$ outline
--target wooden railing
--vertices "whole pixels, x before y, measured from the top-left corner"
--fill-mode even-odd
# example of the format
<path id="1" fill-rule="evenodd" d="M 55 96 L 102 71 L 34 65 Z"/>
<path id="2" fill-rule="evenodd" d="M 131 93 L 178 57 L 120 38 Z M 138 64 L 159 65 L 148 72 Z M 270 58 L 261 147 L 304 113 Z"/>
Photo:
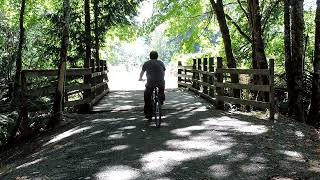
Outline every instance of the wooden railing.
<path id="1" fill-rule="evenodd" d="M 107 71 L 106 61 L 101 60 L 99 65 L 95 69 L 91 68 L 84 68 L 70 69 L 66 70 L 66 74 L 64 107 L 77 107 L 80 105 L 85 105 L 90 108 L 99 100 L 106 94 L 110 91 L 107 84 L 108 80 L 107 75 L 108 69 Z M 22 82 L 22 106 L 27 106 L 22 108 L 25 114 L 28 114 L 28 101 L 30 104 L 32 97 L 50 97 L 52 98 L 55 93 L 56 89 L 56 81 L 58 74 L 58 70 L 23 70 L 21 74 Z M 47 79 L 51 78 L 55 80 L 46 86 L 30 87 L 31 85 L 35 86 L 31 82 L 34 78 L 41 79 Z M 84 78 L 90 76 L 90 84 L 84 84 Z M 69 83 L 73 80 L 77 80 L 79 83 Z M 74 97 L 78 94 L 77 98 Z M 85 96 L 85 92 L 87 93 Z"/>
<path id="2" fill-rule="evenodd" d="M 198 94 L 204 98 L 213 102 L 215 102 L 217 109 L 224 109 L 224 102 L 230 102 L 232 103 L 246 105 L 264 109 L 270 109 L 270 119 L 274 119 L 275 108 L 274 105 L 274 60 L 270 58 L 269 65 L 269 69 L 227 69 L 223 68 L 222 59 L 221 57 L 218 57 L 216 70 L 214 73 L 214 58 L 193 59 L 193 66 L 182 66 L 182 62 L 178 62 L 178 86 L 186 88 Z M 226 88 L 231 89 L 239 89 L 241 93 L 244 90 L 254 91 L 261 92 L 265 92 L 269 93 L 269 102 L 266 102 L 241 98 L 226 96 L 225 91 Z M 250 76 L 264 76 L 269 79 L 269 83 L 266 85 L 244 84 L 227 82 L 228 76 L 225 76 L 225 74 L 236 75 L 246 74 Z"/>

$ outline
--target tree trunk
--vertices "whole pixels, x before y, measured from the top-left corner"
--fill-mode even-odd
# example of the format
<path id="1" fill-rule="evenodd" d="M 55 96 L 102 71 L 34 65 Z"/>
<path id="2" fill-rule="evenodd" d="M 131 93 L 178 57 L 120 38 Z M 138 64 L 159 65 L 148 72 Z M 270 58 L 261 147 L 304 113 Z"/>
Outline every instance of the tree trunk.
<path id="1" fill-rule="evenodd" d="M 16 63 L 16 78 L 15 76 L 16 87 L 19 88 L 21 87 L 21 80 L 22 62 L 22 52 L 25 36 L 24 20 L 25 8 L 26 4 L 26 0 L 22 0 L 21 2 L 20 19 L 19 17 L 20 29 L 19 45 L 18 47 Z"/>
<path id="2" fill-rule="evenodd" d="M 304 117 L 303 94 L 303 65 L 304 43 L 304 17 L 303 4 L 303 0 L 292 0 L 291 21 L 292 43 L 292 70 L 294 70 L 292 74 L 293 74 L 293 91 L 294 97 L 293 95 L 292 99 L 294 106 L 293 110 L 296 120 L 301 121 L 299 122 L 304 122 Z"/>
<path id="3" fill-rule="evenodd" d="M 94 29 L 95 37 L 95 54 L 94 54 L 97 66 L 100 67 L 100 63 L 99 52 L 100 47 L 99 46 L 99 25 L 98 21 L 99 17 L 98 18 L 99 14 L 99 2 L 98 0 L 94 0 L 94 17 L 95 31 Z"/>
<path id="4" fill-rule="evenodd" d="M 85 0 L 84 8 L 85 14 L 85 27 L 86 37 L 85 41 L 86 47 L 86 55 L 84 63 L 84 67 L 87 68 L 89 68 L 91 64 L 92 66 L 91 55 L 91 28 L 90 11 L 90 0 Z M 90 84 L 91 82 L 91 75 L 86 75 L 84 78 L 84 83 L 86 84 Z M 85 90 L 84 94 L 84 98 L 88 98 L 92 95 L 91 94 L 90 90 Z"/>
<path id="5" fill-rule="evenodd" d="M 53 117 L 50 121 L 49 123 L 49 127 L 53 127 L 61 122 L 62 119 L 64 95 L 64 85 L 66 69 L 67 54 L 68 50 L 69 40 L 69 31 L 70 11 L 70 1 L 68 0 L 64 0 L 63 4 L 64 8 L 64 24 L 62 38 L 60 54 L 60 62 L 58 72 L 58 82 L 55 96 L 54 100 L 53 111 Z"/>
<path id="6" fill-rule="evenodd" d="M 252 51 L 253 49 L 252 57 L 252 61 L 253 69 L 267 69 L 268 67 L 265 51 L 264 42 L 262 36 L 261 18 L 259 2 L 258 0 L 248 0 L 248 1 L 249 22 L 249 23 L 251 27 L 252 35 Z M 269 83 L 269 79 L 265 76 L 259 77 L 261 76 L 254 76 L 254 84 L 263 84 L 265 85 Z M 269 95 L 268 93 L 264 93 L 264 98 L 267 102 L 269 99 Z"/>
<path id="7" fill-rule="evenodd" d="M 313 79 L 312 86 L 312 92 L 311 105 L 307 123 L 316 127 L 320 127 L 320 0 L 317 0 L 316 21 L 315 19 L 316 24 L 315 37 L 315 44 L 314 59 L 313 63 L 314 69 Z"/>
<path id="8" fill-rule="evenodd" d="M 293 89 L 294 89 L 292 80 L 293 75 L 292 66 L 292 57 L 291 42 L 291 38 L 290 13 L 290 0 L 285 0 L 284 3 L 284 38 L 285 58 L 285 66 L 287 83 L 288 99 L 288 108 L 289 116 L 293 115 L 293 109 L 294 105 L 292 100 L 293 94 Z"/>
<path id="9" fill-rule="evenodd" d="M 21 87 L 21 80 L 22 62 L 22 54 L 23 46 L 25 39 L 24 17 L 25 12 L 26 0 L 22 0 L 21 3 L 20 15 L 19 20 L 20 27 L 19 42 L 17 53 L 16 62 L 15 82 L 14 85 L 14 92 L 12 102 L 11 104 L 13 110 L 14 109 L 17 107 L 19 107 L 19 103 Z"/>
<path id="10" fill-rule="evenodd" d="M 215 2 L 214 0 L 210 0 L 212 6 L 218 22 L 222 36 L 223 39 L 228 68 L 236 68 L 236 62 L 233 53 L 231 41 L 230 34 L 227 24 L 222 0 L 218 0 Z M 239 83 L 239 78 L 237 74 L 231 74 L 231 79 L 232 83 Z M 233 92 L 233 96 L 239 98 L 240 96 L 240 90 L 238 89 L 234 89 Z"/>
<path id="11" fill-rule="evenodd" d="M 16 123 L 15 126 L 10 134 L 10 136 L 8 139 L 8 144 L 12 144 L 15 138 L 21 124 L 21 122 L 26 121 L 25 117 L 22 112 L 22 107 L 20 101 L 22 97 L 21 94 L 21 81 L 22 61 L 22 51 L 25 37 L 24 20 L 25 8 L 26 4 L 26 0 L 22 0 L 21 3 L 20 16 L 19 20 L 20 26 L 20 33 L 18 49 L 17 53 L 16 64 L 16 70 L 14 88 L 14 93 L 11 105 L 14 109 L 18 107 L 19 108 L 19 115 Z M 22 136 L 26 136 L 27 132 L 23 132 Z"/>

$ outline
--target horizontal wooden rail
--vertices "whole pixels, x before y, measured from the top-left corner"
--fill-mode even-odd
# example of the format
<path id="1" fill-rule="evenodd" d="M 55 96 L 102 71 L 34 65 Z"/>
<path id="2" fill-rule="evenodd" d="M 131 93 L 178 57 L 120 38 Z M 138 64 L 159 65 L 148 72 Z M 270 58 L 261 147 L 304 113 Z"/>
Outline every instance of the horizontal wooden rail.
<path id="1" fill-rule="evenodd" d="M 268 85 L 260 85 L 246 84 L 230 83 L 226 83 L 216 82 L 213 84 L 217 87 L 225 88 L 240 89 L 244 89 L 256 91 L 269 92 L 270 92 L 270 86 Z"/>
<path id="2" fill-rule="evenodd" d="M 107 71 L 101 71 L 103 72 L 98 72 L 92 73 L 91 77 L 93 78 L 96 77 L 107 74 L 109 72 Z"/>
<path id="3" fill-rule="evenodd" d="M 192 67 L 194 66 L 178 66 L 178 69 L 185 70 L 192 70 Z"/>
<path id="4" fill-rule="evenodd" d="M 194 75 L 181 74 L 179 74 L 178 77 L 187 78 L 192 78 L 193 76 Z"/>
<path id="5" fill-rule="evenodd" d="M 107 85 L 107 82 L 103 82 L 101 83 L 100 83 L 96 85 L 91 87 L 91 92 L 93 92 L 99 88 Z"/>
<path id="6" fill-rule="evenodd" d="M 220 101 L 236 103 L 237 104 L 249 105 L 252 106 L 265 109 L 270 107 L 270 103 L 268 102 L 257 101 L 251 100 L 247 100 L 236 98 L 224 96 L 217 96 L 216 99 Z"/>
<path id="7" fill-rule="evenodd" d="M 24 74 L 25 72 L 26 77 L 34 77 L 45 76 L 43 77 L 57 76 L 58 74 L 58 70 L 23 70 Z M 90 75 L 92 73 L 92 69 L 88 68 L 80 68 L 78 69 L 68 69 L 66 72 L 66 76 L 73 76 Z"/>
<path id="8" fill-rule="evenodd" d="M 233 68 L 228 69 L 218 68 L 217 70 L 216 68 L 216 73 L 222 73 L 239 74 L 245 74 L 260 75 L 264 75 L 269 76 L 269 69 L 231 69 Z"/>
<path id="9" fill-rule="evenodd" d="M 227 69 L 223 68 L 222 58 L 218 56 L 217 61 L 217 66 L 215 70 L 214 65 L 214 58 L 203 58 L 193 59 L 193 66 L 183 66 L 179 60 L 178 65 L 178 87 L 183 87 L 188 89 L 211 101 L 215 100 L 217 109 L 223 109 L 224 107 L 223 102 L 231 102 L 237 104 L 247 105 L 266 109 L 266 108 L 270 109 L 270 118 L 273 119 L 274 117 L 274 60 L 270 58 L 269 65 L 269 69 L 237 69 L 233 68 Z M 226 82 L 226 78 L 230 78 L 232 74 L 233 75 L 239 75 L 241 74 L 267 76 L 269 80 L 269 83 L 264 85 L 247 84 L 235 83 Z M 252 100 L 247 100 L 241 99 L 241 90 L 247 90 L 251 91 L 265 92 L 266 96 L 268 93 L 269 95 L 270 102 L 264 102 Z M 232 90 L 228 90 L 227 94 L 232 94 L 236 97 L 231 97 L 225 96 L 225 87 Z"/>
<path id="10" fill-rule="evenodd" d="M 72 101 L 68 101 L 64 103 L 64 106 L 67 107 L 72 107 L 81 105 L 86 104 L 91 102 L 91 98 L 88 98 L 79 100 Z"/>
<path id="11" fill-rule="evenodd" d="M 98 101 L 104 96 L 108 93 L 109 93 L 109 89 L 105 89 L 107 90 L 104 90 L 101 94 L 97 96 L 93 99 L 92 99 L 90 103 L 89 102 L 90 107 L 97 103 L 97 101 Z"/>
<path id="12" fill-rule="evenodd" d="M 55 93 L 56 88 L 54 87 L 44 87 L 40 88 L 32 89 L 28 90 L 28 95 L 35 96 L 40 96 L 38 97 L 44 96 L 48 96 Z M 90 84 L 81 84 L 79 85 L 73 85 L 65 86 L 65 91 L 68 92 L 77 90 L 80 91 L 92 88 Z"/>

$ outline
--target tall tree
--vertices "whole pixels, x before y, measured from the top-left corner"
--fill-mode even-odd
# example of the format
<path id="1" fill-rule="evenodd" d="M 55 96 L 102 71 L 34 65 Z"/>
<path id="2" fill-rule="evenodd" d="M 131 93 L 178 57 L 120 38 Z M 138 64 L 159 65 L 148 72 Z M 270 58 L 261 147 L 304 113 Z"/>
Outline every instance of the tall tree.
<path id="1" fill-rule="evenodd" d="M 291 18 L 292 52 L 292 70 L 294 70 L 292 74 L 293 74 L 293 91 L 294 97 L 293 95 L 292 99 L 294 106 L 293 110 L 294 114 L 296 120 L 303 122 L 305 121 L 304 115 L 303 96 L 303 67 L 304 45 L 304 19 L 303 0 L 292 0 L 291 3 L 292 8 L 291 13 Z"/>
<path id="2" fill-rule="evenodd" d="M 22 62 L 22 52 L 25 36 L 24 20 L 25 8 L 26 4 L 26 0 L 22 0 L 21 2 L 20 19 L 19 17 L 20 31 L 19 44 L 17 53 L 16 68 L 16 81 L 18 86 L 22 85 L 21 84 L 21 80 Z"/>
<path id="3" fill-rule="evenodd" d="M 290 12 L 290 0 L 285 0 L 284 3 L 284 40 L 285 60 L 285 66 L 287 83 L 288 99 L 288 107 L 289 115 L 290 117 L 293 113 L 293 108 L 294 106 L 292 98 L 293 96 L 293 88 L 294 90 L 293 83 L 293 73 L 292 65 L 292 61 L 291 38 L 291 32 L 290 19 L 291 21 Z"/>
<path id="4" fill-rule="evenodd" d="M 92 40 L 91 35 L 91 26 L 90 9 L 90 0 L 84 0 L 85 5 L 84 3 L 85 21 L 85 46 L 86 44 L 85 51 L 85 56 L 84 67 L 86 68 L 90 68 L 88 67 L 92 66 L 91 55 L 91 48 L 92 48 L 91 44 Z M 88 75 L 84 77 L 84 82 L 85 84 L 89 84 L 91 80 L 91 77 L 92 76 Z M 90 91 L 88 90 L 86 90 L 84 94 L 85 99 L 86 98 L 90 97 Z"/>
<path id="5" fill-rule="evenodd" d="M 53 119 L 52 117 L 50 121 L 48 126 L 53 127 L 58 124 L 59 124 L 62 119 L 63 107 L 64 85 L 66 70 L 66 64 L 68 51 L 69 41 L 69 31 L 70 11 L 70 0 L 64 0 L 63 3 L 64 14 L 63 23 L 64 23 L 63 28 L 62 39 L 61 43 L 60 56 L 60 62 L 58 72 L 58 82 L 55 96 L 54 100 L 53 111 Z"/>
<path id="6" fill-rule="evenodd" d="M 249 18 L 249 22 L 251 27 L 252 37 L 252 50 L 253 48 L 252 60 L 253 68 L 256 69 L 264 69 L 268 68 L 265 52 L 265 48 L 264 43 L 262 36 L 263 34 L 261 24 L 261 18 L 259 0 L 248 0 Z"/>
<path id="7" fill-rule="evenodd" d="M 236 61 L 233 53 L 231 41 L 229 29 L 226 21 L 226 17 L 222 0 L 216 0 L 216 3 L 214 0 L 210 0 L 211 4 L 215 14 L 218 21 L 224 44 L 225 54 L 226 54 L 227 64 L 228 68 L 236 68 Z M 234 74 L 232 74 L 231 77 L 231 79 L 233 83 L 237 83 L 239 82 L 239 78 L 238 75 Z M 240 97 L 240 91 L 235 89 L 233 92 L 235 97 Z"/>
<path id="8" fill-rule="evenodd" d="M 95 27 L 94 31 L 95 37 L 94 35 L 95 39 L 95 52 L 94 56 L 97 64 L 99 67 L 99 59 L 100 61 L 99 54 L 99 48 L 100 50 L 99 43 L 100 36 L 99 33 L 99 10 L 100 12 L 99 7 L 99 0 L 94 0 L 94 25 L 95 23 L 94 29 Z"/>
<path id="9" fill-rule="evenodd" d="M 265 51 L 265 47 L 264 42 L 262 36 L 263 35 L 261 23 L 261 18 L 259 0 L 248 0 L 247 3 L 248 3 L 249 21 L 250 26 L 252 35 L 252 65 L 253 69 L 267 69 L 268 67 Z M 254 84 L 268 84 L 269 82 L 267 76 L 254 76 Z M 268 101 L 269 97 L 268 93 L 264 93 L 264 99 Z M 256 98 L 256 93 L 254 93 L 254 98 Z M 258 96 L 259 98 L 262 96 Z"/>
<path id="10" fill-rule="evenodd" d="M 23 115 L 22 110 L 23 109 L 18 106 L 22 104 L 18 101 L 21 100 L 21 81 L 22 61 L 22 54 L 23 46 L 25 38 L 24 18 L 26 4 L 26 0 L 22 0 L 21 3 L 20 15 L 19 19 L 20 31 L 19 44 L 17 53 L 16 64 L 15 84 L 13 100 L 12 101 L 12 106 L 21 108 L 20 109 L 19 111 L 19 115 L 16 123 L 10 135 L 9 140 L 8 139 L 9 144 L 13 143 L 15 137 L 23 121 L 26 120 Z M 24 128 L 22 131 L 22 136 L 26 135 L 27 133 Z"/>
<path id="11" fill-rule="evenodd" d="M 314 57 L 313 66 L 314 70 L 312 82 L 312 92 L 311 105 L 309 114 L 307 122 L 308 124 L 313 125 L 317 127 L 320 127 L 320 0 L 317 0 L 316 18 L 315 20 L 316 24 L 315 35 L 315 46 Z"/>

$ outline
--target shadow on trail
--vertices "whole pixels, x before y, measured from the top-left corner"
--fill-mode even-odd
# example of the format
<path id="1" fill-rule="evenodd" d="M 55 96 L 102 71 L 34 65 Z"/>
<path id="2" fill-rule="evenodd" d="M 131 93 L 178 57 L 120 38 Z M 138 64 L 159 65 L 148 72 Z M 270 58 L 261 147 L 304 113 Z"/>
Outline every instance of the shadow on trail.
<path id="1" fill-rule="evenodd" d="M 11 172 L 2 178 L 7 179 L 13 179 L 18 176 L 23 176 L 27 178 L 70 179 L 157 179 L 266 179 L 272 176 L 285 176 L 315 179 L 320 176 L 320 167 L 311 166 L 310 162 L 319 159 L 316 154 L 316 144 L 308 142 L 310 134 L 302 124 L 287 124 L 287 122 L 279 122 L 273 123 L 267 120 L 261 120 L 253 117 L 228 113 L 211 109 L 206 102 L 188 93 L 171 90 L 167 93 L 167 100 L 164 107 L 165 115 L 163 125 L 160 129 L 155 128 L 154 123 L 148 124 L 143 117 L 143 108 L 142 91 L 126 91 L 114 93 L 100 102 L 94 110 L 95 114 L 75 115 L 79 120 L 55 135 L 42 142 L 42 146 L 38 151 L 14 165 Z"/>

